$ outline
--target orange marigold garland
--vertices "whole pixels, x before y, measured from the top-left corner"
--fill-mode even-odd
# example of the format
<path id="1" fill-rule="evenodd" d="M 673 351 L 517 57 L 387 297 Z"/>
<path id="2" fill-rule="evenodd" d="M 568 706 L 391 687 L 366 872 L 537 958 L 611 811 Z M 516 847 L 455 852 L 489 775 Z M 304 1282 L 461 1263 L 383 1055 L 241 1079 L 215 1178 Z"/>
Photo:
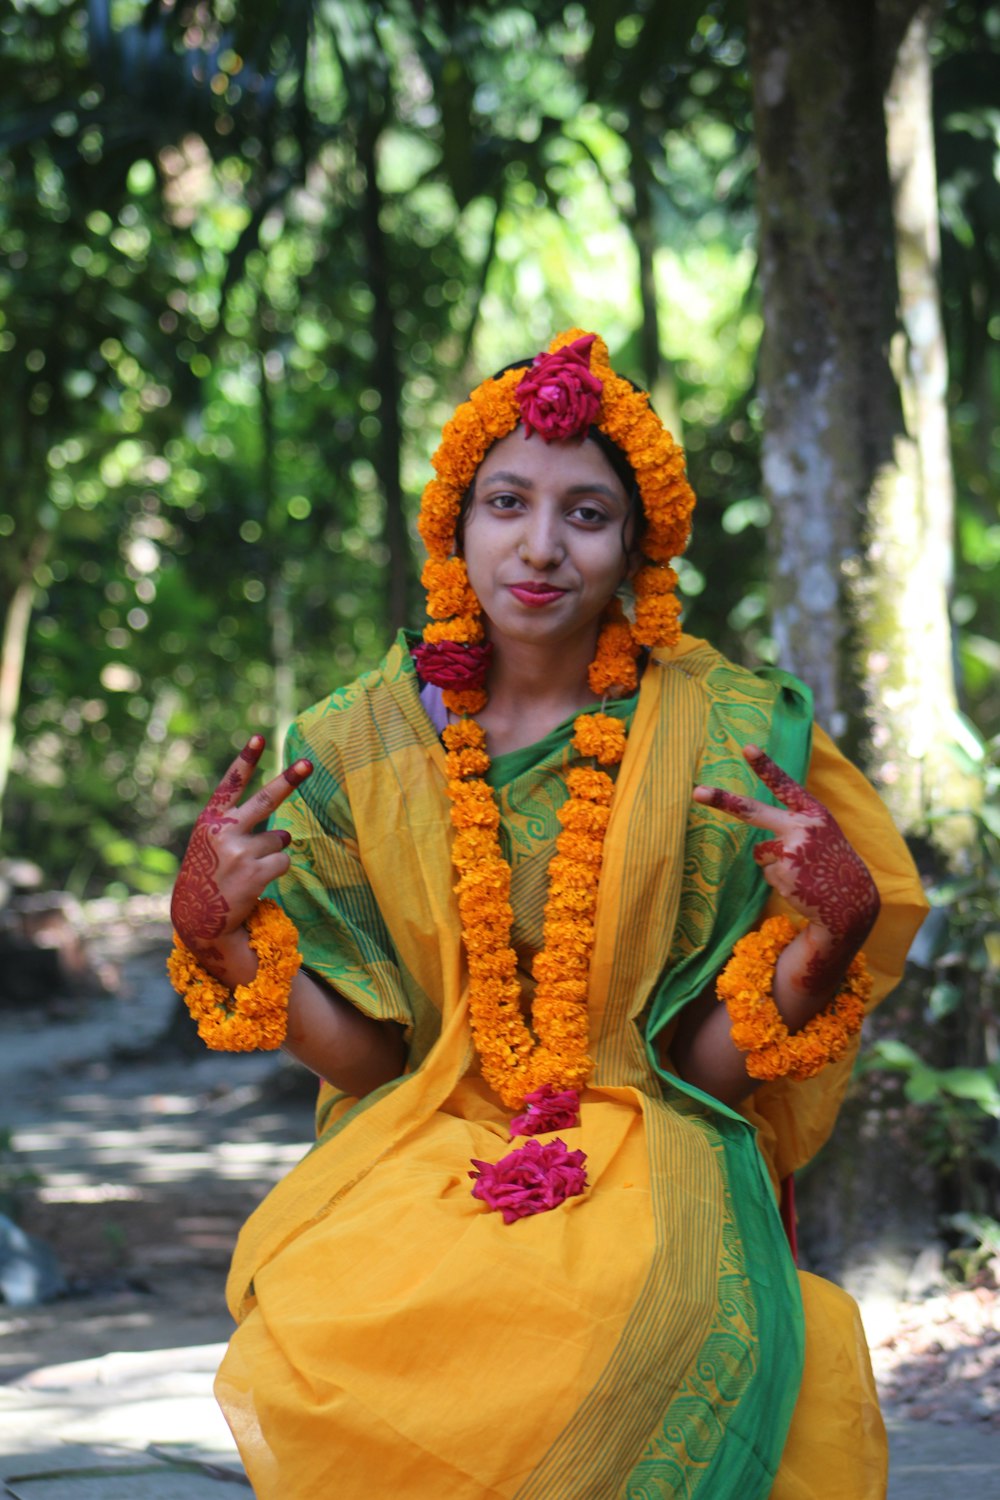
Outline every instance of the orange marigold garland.
<path id="1" fill-rule="evenodd" d="M 484 776 L 490 764 L 481 727 L 468 718 L 443 730 L 454 831 L 453 861 L 459 877 L 456 888 L 469 969 L 470 1024 L 485 1078 L 507 1107 L 517 1110 L 539 1091 L 581 1090 L 589 1076 L 587 996 L 600 868 L 614 785 L 607 772 L 578 767 L 567 774 L 569 798 L 557 814 L 562 825 L 549 871 L 549 891 L 543 918 L 543 947 L 532 964 L 536 987 L 532 1011 L 533 1035 L 522 1013 L 516 953 L 511 944 L 510 870 L 499 845 L 499 809 Z M 624 754 L 626 739 L 622 721 L 597 713 L 580 715 L 575 722 L 573 743 L 578 752 L 608 766 L 618 763 Z"/>
<path id="2" fill-rule="evenodd" d="M 747 934 L 735 944 L 733 955 L 717 980 L 717 997 L 726 1004 L 732 1026 L 733 1043 L 746 1054 L 746 1070 L 752 1078 L 768 1081 L 787 1076 L 800 1081 L 815 1076 L 829 1062 L 843 1056 L 850 1038 L 860 1030 L 873 984 L 863 952 L 857 954 L 848 971 L 844 985 L 831 1002 L 798 1032 L 790 1034 L 772 998 L 774 972 L 779 954 L 793 939 L 798 929 L 788 917 L 778 916 L 767 919 L 758 930 Z"/>
<path id="3" fill-rule="evenodd" d="M 167 973 L 175 990 L 181 995 L 197 1025 L 199 1038 L 211 1049 L 230 1051 L 274 1050 L 282 1044 L 286 1035 L 288 1000 L 291 984 L 301 964 L 301 955 L 297 950 L 298 934 L 294 924 L 274 900 L 262 899 L 247 920 L 250 944 L 259 961 L 258 971 L 252 983 L 238 986 L 234 993 L 208 973 L 175 933 L 173 950 L 167 962 Z"/>
<path id="4" fill-rule="evenodd" d="M 436 476 L 425 488 L 418 526 L 429 555 L 422 576 L 428 595 L 424 644 L 413 653 L 422 677 L 440 687 L 445 706 L 456 715 L 475 713 L 485 705 L 489 660 L 479 606 L 456 548 L 456 530 L 464 497 L 488 449 L 521 422 L 545 441 L 581 439 L 594 424 L 618 445 L 635 473 L 646 524 L 639 546 L 649 561 L 635 579 L 636 623 L 630 624 L 616 598 L 605 612 L 588 681 L 595 695 L 635 692 L 640 647 L 673 645 L 680 634 L 675 572 L 665 565 L 686 546 L 694 497 L 686 481 L 681 451 L 649 407 L 647 396 L 613 373 L 604 341 L 575 329 L 559 335 L 529 369 L 511 369 L 477 387 L 446 425 L 433 460 Z M 544 913 L 543 947 L 532 964 L 536 987 L 529 1026 L 522 1012 L 517 957 L 511 942 L 510 869 L 500 850 L 498 809 L 485 777 L 490 764 L 482 728 L 466 718 L 444 729 L 459 911 L 469 971 L 470 1025 L 485 1079 L 509 1109 L 522 1109 L 510 1131 L 531 1136 L 577 1123 L 579 1094 L 590 1075 L 587 1002 L 598 888 L 614 784 L 605 770 L 578 768 L 569 772 Z M 540 1147 L 534 1140 L 494 1164 L 475 1161 L 473 1194 L 510 1221 L 552 1207 L 585 1187 L 584 1157 L 557 1140 Z M 608 767 L 621 762 L 627 741 L 622 721 L 600 712 L 577 717 L 572 744 L 579 755 Z"/>

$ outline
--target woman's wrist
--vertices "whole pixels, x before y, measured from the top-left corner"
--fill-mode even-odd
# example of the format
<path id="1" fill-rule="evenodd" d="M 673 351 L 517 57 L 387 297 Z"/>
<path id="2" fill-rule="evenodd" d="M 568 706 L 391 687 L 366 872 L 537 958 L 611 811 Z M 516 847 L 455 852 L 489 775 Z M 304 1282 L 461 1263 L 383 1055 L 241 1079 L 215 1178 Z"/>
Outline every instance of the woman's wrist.
<path id="1" fill-rule="evenodd" d="M 209 941 L 199 940 L 189 943 L 180 935 L 182 940 L 201 966 L 214 978 L 231 989 L 235 989 L 237 985 L 250 983 L 257 973 L 258 960 L 252 949 L 246 926 L 242 925 L 233 932 L 220 935 Z"/>

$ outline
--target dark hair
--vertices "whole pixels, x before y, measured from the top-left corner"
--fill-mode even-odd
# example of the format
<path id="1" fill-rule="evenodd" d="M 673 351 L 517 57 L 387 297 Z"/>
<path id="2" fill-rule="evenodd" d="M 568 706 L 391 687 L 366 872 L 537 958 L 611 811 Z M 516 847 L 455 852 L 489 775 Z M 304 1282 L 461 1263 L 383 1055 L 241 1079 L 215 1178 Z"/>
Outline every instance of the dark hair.
<path id="1" fill-rule="evenodd" d="M 610 438 L 595 425 L 590 425 L 587 435 L 603 454 L 625 491 L 628 505 L 621 533 L 622 549 L 627 561 L 631 561 L 636 548 L 636 538 L 641 535 L 645 518 L 635 473 L 625 454 Z M 456 545 L 461 548 L 465 522 L 474 497 L 475 482 L 474 478 L 463 496 L 456 524 Z M 490 378 L 496 380 L 511 369 L 529 369 L 534 361 L 529 358 L 512 362 L 494 373 Z M 637 391 L 642 389 L 629 379 L 629 383 Z"/>

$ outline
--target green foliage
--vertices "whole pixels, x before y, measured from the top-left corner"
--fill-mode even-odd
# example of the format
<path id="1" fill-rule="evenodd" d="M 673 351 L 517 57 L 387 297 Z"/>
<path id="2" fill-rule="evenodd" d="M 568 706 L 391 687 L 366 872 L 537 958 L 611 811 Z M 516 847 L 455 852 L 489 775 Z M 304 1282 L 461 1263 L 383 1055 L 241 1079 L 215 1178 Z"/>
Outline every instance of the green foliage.
<path id="1" fill-rule="evenodd" d="M 996 1281 L 1000 1262 L 1000 1223 L 990 1216 L 965 1213 L 950 1215 L 949 1224 L 952 1229 L 962 1236 L 966 1243 L 949 1251 L 949 1259 L 956 1268 L 961 1281 L 971 1282 L 985 1271 L 990 1271 Z"/>
<path id="2" fill-rule="evenodd" d="M 881 1038 L 868 1049 L 859 1066 L 861 1071 L 884 1070 L 901 1076 L 906 1099 L 923 1112 L 925 1146 L 945 1185 L 944 1198 L 961 1214 L 1000 1215 L 1000 737 L 985 743 L 967 729 L 967 768 L 981 779 L 984 797 L 974 812 L 942 811 L 940 817 L 969 817 L 975 826 L 961 867 L 927 889 L 933 908 L 912 956 L 930 973 L 920 1049 L 893 1038 Z M 967 1229 L 950 1216 L 951 1228 Z"/>
<path id="3" fill-rule="evenodd" d="M 374 661 L 399 617 L 420 623 L 412 520 L 438 427 L 472 376 L 505 364 L 570 322 L 601 327 L 619 365 L 650 381 L 656 402 L 684 440 L 700 505 L 694 542 L 681 568 L 688 626 L 748 663 L 772 661 L 754 376 L 760 321 L 754 275 L 753 146 L 743 13 L 735 3 L 627 4 L 392 3 L 136 5 L 71 1 L 21 9 L 0 21 L 0 452 L 6 483 L 0 510 L 0 606 L 27 577 L 35 594 L 4 829 L 9 848 L 41 860 L 50 879 L 80 891 L 166 888 L 193 814 L 250 727 L 268 731 L 275 754 L 289 714 Z M 998 367 L 968 310 L 994 306 L 995 176 L 986 148 L 996 30 L 957 3 L 946 7 L 938 44 L 945 290 L 956 363 L 956 440 L 962 511 L 956 611 L 970 708 L 984 722 L 1000 691 L 995 438 L 987 430 Z M 646 330 L 652 297 L 660 330 L 652 366 Z M 959 100 L 970 53 L 976 55 L 977 87 Z"/>

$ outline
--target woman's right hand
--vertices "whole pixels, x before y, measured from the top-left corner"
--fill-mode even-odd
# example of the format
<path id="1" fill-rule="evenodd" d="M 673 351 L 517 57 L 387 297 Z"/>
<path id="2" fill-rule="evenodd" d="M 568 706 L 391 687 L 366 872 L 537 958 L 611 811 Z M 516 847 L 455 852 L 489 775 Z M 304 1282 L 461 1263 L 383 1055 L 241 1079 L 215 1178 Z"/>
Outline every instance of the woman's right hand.
<path id="1" fill-rule="evenodd" d="M 211 969 L 214 965 L 227 970 L 227 939 L 238 933 L 268 884 L 288 870 L 290 862 L 286 849 L 291 840 L 286 830 L 253 831 L 312 773 L 312 763 L 300 759 L 239 806 L 239 799 L 247 787 L 266 744 L 263 736 L 254 734 L 232 764 L 195 824 L 174 888 L 170 914 L 176 931 L 182 942 Z"/>

